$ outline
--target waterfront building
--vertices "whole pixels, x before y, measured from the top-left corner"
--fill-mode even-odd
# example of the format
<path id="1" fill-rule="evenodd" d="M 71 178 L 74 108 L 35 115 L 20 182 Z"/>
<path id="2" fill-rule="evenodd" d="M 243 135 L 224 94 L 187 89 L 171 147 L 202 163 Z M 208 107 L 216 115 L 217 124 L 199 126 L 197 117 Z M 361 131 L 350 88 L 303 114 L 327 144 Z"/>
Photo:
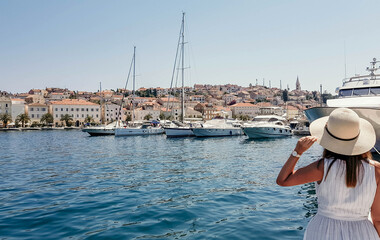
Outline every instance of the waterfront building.
<path id="1" fill-rule="evenodd" d="M 263 106 L 265 107 L 260 107 L 260 113 L 258 114 L 263 115 L 275 115 L 282 116 L 286 113 L 282 107 L 272 106 Z"/>
<path id="2" fill-rule="evenodd" d="M 121 117 L 125 115 L 125 113 L 124 109 L 121 109 L 120 111 L 120 105 L 115 104 L 111 103 L 108 103 L 104 105 L 104 107 L 105 121 L 109 123 L 115 121 Z"/>
<path id="3" fill-rule="evenodd" d="M 18 115 L 26 113 L 25 112 L 25 103 L 24 99 L 14 98 L 12 99 L 11 100 L 11 112 L 12 122 L 16 122 L 15 121 Z"/>
<path id="4" fill-rule="evenodd" d="M 231 111 L 232 109 L 232 114 L 235 116 L 247 116 L 251 118 L 255 117 L 256 116 L 260 113 L 260 107 L 256 105 L 249 103 L 237 103 L 235 104 L 230 106 Z"/>
<path id="5" fill-rule="evenodd" d="M 77 126 L 84 125 L 86 116 L 91 116 L 95 123 L 99 123 L 101 118 L 101 114 L 100 105 L 85 100 L 79 99 L 67 99 L 60 101 L 51 101 L 52 108 L 52 112 L 54 119 L 54 125 L 61 125 L 64 123 L 59 120 L 66 114 L 69 114 L 73 119 L 73 123 Z"/>
<path id="6" fill-rule="evenodd" d="M 3 113 L 11 115 L 11 107 L 12 101 L 11 103 L 11 98 L 6 96 L 1 96 L 0 99 L 0 114 L 5 114 Z"/>
<path id="7" fill-rule="evenodd" d="M 41 117 L 45 114 L 48 113 L 49 113 L 49 106 L 48 104 L 38 103 L 31 103 L 26 105 L 26 109 L 25 114 L 26 112 L 29 117 L 31 122 L 40 122 Z"/>

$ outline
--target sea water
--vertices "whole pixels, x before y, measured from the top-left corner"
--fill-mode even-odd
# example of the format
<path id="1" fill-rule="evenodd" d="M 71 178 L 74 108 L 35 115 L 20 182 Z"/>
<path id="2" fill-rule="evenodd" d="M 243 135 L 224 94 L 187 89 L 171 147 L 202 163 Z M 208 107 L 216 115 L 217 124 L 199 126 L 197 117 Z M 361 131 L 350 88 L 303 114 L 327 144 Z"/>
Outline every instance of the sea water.
<path id="1" fill-rule="evenodd" d="M 85 133 L 76 130 L 58 131 L 0 132 L 0 239 L 301 239 L 308 223 L 317 210 L 314 183 L 285 188 L 277 186 L 275 182 L 278 173 L 292 151 L 299 137 L 293 137 L 271 140 L 250 140 L 246 137 L 200 138 L 189 138 L 167 139 L 165 135 L 121 137 L 108 136 L 102 137 L 90 137 Z M 304 166 L 321 157 L 322 147 L 315 145 L 301 157 L 298 166 Z"/>

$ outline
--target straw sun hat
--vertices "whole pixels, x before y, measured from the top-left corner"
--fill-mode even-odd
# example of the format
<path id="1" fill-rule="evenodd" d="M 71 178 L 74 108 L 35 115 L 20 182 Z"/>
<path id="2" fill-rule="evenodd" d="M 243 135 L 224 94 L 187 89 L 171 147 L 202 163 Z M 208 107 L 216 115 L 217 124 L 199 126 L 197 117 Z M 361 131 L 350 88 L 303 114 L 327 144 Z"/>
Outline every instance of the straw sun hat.
<path id="1" fill-rule="evenodd" d="M 345 155 L 358 155 L 370 151 L 375 144 L 376 140 L 375 130 L 372 125 L 366 120 L 358 116 L 353 110 L 346 108 L 338 108 L 333 110 L 329 116 L 323 117 L 316 120 L 311 123 L 310 128 L 311 135 L 318 137 L 317 142 L 326 149 L 335 153 Z"/>

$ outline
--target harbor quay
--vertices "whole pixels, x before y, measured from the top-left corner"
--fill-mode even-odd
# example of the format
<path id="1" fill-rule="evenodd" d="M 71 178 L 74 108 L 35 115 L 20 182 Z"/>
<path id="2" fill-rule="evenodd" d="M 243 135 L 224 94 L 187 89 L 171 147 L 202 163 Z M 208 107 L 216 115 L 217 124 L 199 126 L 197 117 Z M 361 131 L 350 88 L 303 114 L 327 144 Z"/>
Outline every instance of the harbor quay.
<path id="1" fill-rule="evenodd" d="M 192 87 L 174 88 L 141 88 L 135 91 L 126 89 L 104 90 L 96 92 L 74 91 L 67 89 L 56 88 L 32 89 L 28 92 L 13 94 L 2 90 L 0 98 L 0 128 L 4 128 L 47 127 L 57 128 L 64 127 L 82 127 L 86 125 L 99 125 L 119 120 L 124 122 L 131 120 L 132 116 L 134 121 L 153 120 L 181 120 L 182 113 L 181 104 L 183 98 L 185 114 L 184 118 L 192 120 L 201 120 L 206 121 L 217 117 L 238 119 L 245 121 L 253 119 L 257 115 L 273 115 L 285 116 L 288 120 L 305 118 L 303 111 L 309 108 L 321 105 L 329 95 L 314 91 L 301 90 L 300 82 L 297 76 L 294 90 L 274 88 L 262 85 L 251 85 L 244 87 L 232 84 L 220 85 L 204 85 L 196 84 Z M 186 92 L 182 98 L 182 91 Z"/>

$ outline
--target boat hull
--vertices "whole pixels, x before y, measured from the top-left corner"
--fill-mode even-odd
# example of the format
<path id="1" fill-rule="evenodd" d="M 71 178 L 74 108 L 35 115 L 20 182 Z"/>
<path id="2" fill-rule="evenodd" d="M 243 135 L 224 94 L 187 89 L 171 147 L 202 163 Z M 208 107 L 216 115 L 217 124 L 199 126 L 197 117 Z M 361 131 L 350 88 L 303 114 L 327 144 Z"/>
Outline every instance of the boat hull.
<path id="1" fill-rule="evenodd" d="M 289 129 L 282 128 L 266 127 L 244 127 L 243 130 L 246 135 L 250 138 L 279 138 L 292 136 L 291 130 Z"/>
<path id="2" fill-rule="evenodd" d="M 102 136 L 111 135 L 115 135 L 115 130 L 113 129 L 97 128 L 99 129 L 84 128 L 86 129 L 82 129 L 82 132 L 85 132 L 91 135 L 92 136 Z"/>
<path id="3" fill-rule="evenodd" d="M 191 137 L 196 136 L 190 128 L 166 128 L 165 126 L 164 130 L 167 137 Z"/>
<path id="4" fill-rule="evenodd" d="M 365 119 L 370 122 L 373 126 L 375 130 L 376 134 L 376 141 L 375 148 L 379 150 L 380 148 L 380 108 L 368 108 L 352 107 L 348 107 L 351 109 L 356 112 L 359 116 L 360 117 Z M 335 109 L 337 108 L 334 107 L 314 107 L 316 108 L 312 108 L 305 110 L 305 113 L 309 120 L 311 122 L 321 117 L 329 116 L 331 112 Z"/>
<path id="5" fill-rule="evenodd" d="M 148 135 L 153 135 L 162 134 L 164 133 L 164 129 L 162 128 L 116 128 L 115 131 L 115 136 L 129 136 Z"/>
<path id="6" fill-rule="evenodd" d="M 234 136 L 238 136 L 243 134 L 242 130 L 239 128 L 224 129 L 216 128 L 193 128 L 192 130 L 196 137 L 217 137 Z"/>

